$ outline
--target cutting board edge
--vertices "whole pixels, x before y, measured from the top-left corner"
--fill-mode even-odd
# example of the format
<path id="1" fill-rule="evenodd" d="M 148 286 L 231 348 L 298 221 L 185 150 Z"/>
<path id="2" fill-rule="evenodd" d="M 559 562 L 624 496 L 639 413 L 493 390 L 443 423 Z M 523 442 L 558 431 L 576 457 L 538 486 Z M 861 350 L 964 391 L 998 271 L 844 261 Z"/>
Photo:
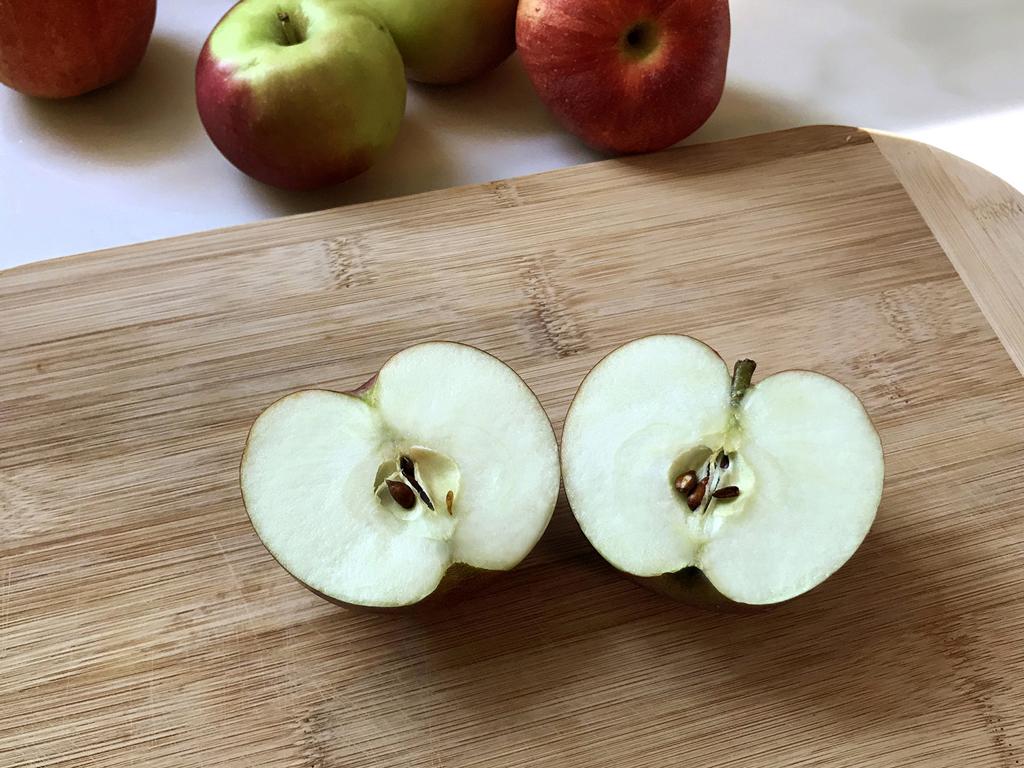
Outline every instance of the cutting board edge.
<path id="1" fill-rule="evenodd" d="M 859 137 L 858 143 L 872 142 L 888 163 L 955 268 L 1018 370 L 1024 374 L 1024 264 L 1014 256 L 1024 251 L 1024 195 L 991 172 L 935 147 L 887 132 L 838 124 L 815 124 L 718 141 L 671 148 L 668 153 L 686 152 L 696 147 L 720 146 L 773 137 L 788 145 L 797 134 L 807 143 L 821 142 L 823 150 Z M 175 243 L 198 238 L 215 240 L 226 233 L 277 229 L 284 223 L 296 224 L 332 216 L 353 214 L 400 200 L 429 199 L 479 189 L 494 191 L 501 184 L 515 185 L 531 179 L 546 177 L 618 161 L 611 158 L 571 167 L 486 182 L 475 183 L 292 215 L 104 249 L 72 254 L 0 270 L 0 279 L 115 256 L 130 248 L 163 246 L 170 251 Z"/>
<path id="2" fill-rule="evenodd" d="M 113 256 L 129 248 L 153 248 L 163 245 L 167 246 L 187 239 L 204 238 L 213 239 L 225 234 L 278 227 L 285 223 L 306 221 L 334 215 L 354 213 L 401 201 L 437 198 L 478 189 L 492 189 L 497 185 L 514 184 L 543 177 L 549 177 L 622 161 L 690 151 L 698 147 L 725 146 L 776 137 L 780 144 L 789 145 L 792 136 L 802 135 L 809 144 L 817 139 L 821 149 L 829 149 L 851 141 L 853 136 L 860 137 L 860 143 L 874 142 L 875 138 L 872 132 L 853 126 L 823 123 L 752 134 L 717 141 L 675 146 L 659 152 L 619 157 L 610 157 L 570 166 L 532 173 L 452 186 L 304 212 L 281 215 L 255 221 L 123 244 L 106 248 L 72 253 L 31 262 L 0 270 L 0 279 L 10 274 L 49 268 L 62 264 Z"/>
<path id="3" fill-rule="evenodd" d="M 875 145 L 891 167 L 991 326 L 1019 372 L 1024 373 L 1024 265 L 1016 255 L 1024 252 L 1024 195 L 996 175 L 957 156 L 927 144 L 882 131 L 869 131 Z"/>

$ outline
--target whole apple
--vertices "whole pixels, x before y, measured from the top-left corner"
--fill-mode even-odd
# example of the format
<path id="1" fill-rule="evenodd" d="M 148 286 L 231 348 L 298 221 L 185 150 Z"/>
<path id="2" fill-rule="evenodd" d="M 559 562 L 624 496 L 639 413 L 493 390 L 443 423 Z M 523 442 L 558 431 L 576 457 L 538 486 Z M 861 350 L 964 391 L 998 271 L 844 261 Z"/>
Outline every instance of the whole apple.
<path id="1" fill-rule="evenodd" d="M 198 60 L 196 75 L 196 97 L 200 118 L 211 140 L 230 162 L 253 178 L 283 189 L 310 189 L 340 182 L 364 171 L 394 142 L 405 109 L 406 88 L 402 60 L 388 30 L 361 3 L 343 0 L 242 0 L 223 17 L 207 40 Z"/>
<path id="2" fill-rule="evenodd" d="M 506 59 L 515 49 L 515 23 L 518 0 L 372 0 L 372 5 L 390 30 L 402 55 L 409 78 L 421 82 L 435 84 L 455 84 L 469 80 L 493 68 Z"/>
<path id="3" fill-rule="evenodd" d="M 48 98 L 62 98 L 76 96 L 120 80 L 136 68 L 145 53 L 155 21 L 157 0 L 4 0 L 0 4 L 0 82 L 27 95 Z"/>
<path id="4" fill-rule="evenodd" d="M 598 150 L 613 153 L 634 153 L 658 150 L 678 142 L 700 127 L 718 106 L 724 87 L 730 37 L 728 0 L 523 0 L 518 9 L 516 32 L 517 43 L 524 66 L 541 99 L 567 129 Z"/>

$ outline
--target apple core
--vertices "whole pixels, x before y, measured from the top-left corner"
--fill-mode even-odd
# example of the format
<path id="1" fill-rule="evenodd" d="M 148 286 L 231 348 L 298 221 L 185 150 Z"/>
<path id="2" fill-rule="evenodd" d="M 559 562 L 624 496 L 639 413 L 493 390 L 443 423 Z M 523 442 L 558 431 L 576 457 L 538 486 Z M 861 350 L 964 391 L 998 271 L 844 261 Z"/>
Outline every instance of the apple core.
<path id="1" fill-rule="evenodd" d="M 374 479 L 374 491 L 383 512 L 403 521 L 419 525 L 427 536 L 442 540 L 450 539 L 457 523 L 455 515 L 460 482 L 460 472 L 455 462 L 445 454 L 420 446 L 413 446 L 380 464 Z"/>

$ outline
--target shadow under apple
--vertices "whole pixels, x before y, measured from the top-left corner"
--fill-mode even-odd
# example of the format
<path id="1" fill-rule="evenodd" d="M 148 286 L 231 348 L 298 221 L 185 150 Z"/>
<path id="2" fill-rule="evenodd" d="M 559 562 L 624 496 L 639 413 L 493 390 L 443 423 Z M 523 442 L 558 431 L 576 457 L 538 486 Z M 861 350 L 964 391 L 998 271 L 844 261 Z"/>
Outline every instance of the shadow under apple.
<path id="1" fill-rule="evenodd" d="M 948 629 L 970 621 L 948 601 L 944 580 L 959 567 L 954 558 L 946 564 L 953 570 L 939 573 L 927 564 L 909 541 L 883 529 L 874 531 L 851 561 L 817 589 L 786 603 L 756 614 L 736 615 L 695 612 L 667 613 L 645 619 L 636 625 L 636 654 L 659 658 L 660 676 L 677 676 L 681 683 L 678 693 L 685 717 L 697 723 L 709 720 L 706 709 L 725 711 L 738 730 L 758 728 L 758 712 L 771 712 L 774 743 L 797 743 L 815 733 L 820 738 L 864 742 L 925 722 L 955 708 L 963 690 L 948 654 Z"/>
<path id="2" fill-rule="evenodd" d="M 513 54 L 498 67 L 468 82 L 451 86 L 438 86 L 410 83 L 412 109 L 433 124 L 461 133 L 488 138 L 498 137 L 522 139 L 561 131 L 560 127 L 538 98 L 518 56 Z"/>
<path id="3" fill-rule="evenodd" d="M 59 152 L 121 166 L 146 165 L 173 154 L 203 134 L 195 108 L 193 77 L 195 53 L 177 40 L 154 34 L 139 68 L 124 80 L 75 98 L 59 100 L 49 100 L 26 97 L 20 99 L 20 118 L 31 125 L 24 134 L 37 136 L 39 141 Z"/>
<path id="4" fill-rule="evenodd" d="M 639 587 L 609 567 L 585 541 L 562 496 L 550 530 L 522 567 L 437 612 L 381 615 L 326 610 L 310 623 L 324 655 L 315 664 L 316 687 L 299 686 L 297 710 L 320 728 L 326 757 L 343 763 L 352 758 L 351 722 L 372 722 L 376 731 L 420 734 L 411 741 L 420 745 L 430 733 L 454 733 L 469 727 L 526 746 L 561 732 L 567 723 L 616 721 L 626 730 L 652 723 L 679 723 L 693 744 L 722 737 L 718 724 L 729 721 L 736 755 L 753 755 L 764 741 L 756 732 L 769 712 L 775 742 L 796 749 L 812 735 L 826 747 L 844 737 L 861 742 L 905 728 L 951 708 L 962 691 L 948 656 L 946 628 L 969 620 L 948 602 L 950 571 L 937 572 L 904 532 L 894 532 L 888 511 L 852 561 L 817 589 L 786 604 L 748 615 L 714 613 L 674 602 Z M 348 648 L 361 659 L 358 671 L 336 658 L 339 648 Z M 603 737 L 592 733 L 576 745 L 583 750 L 598 749 Z M 446 745 L 445 756 L 456 762 L 463 757 L 459 745 Z"/>
<path id="5" fill-rule="evenodd" d="M 715 111 L 703 126 L 681 143 L 686 145 L 709 143 L 746 136 L 791 128 L 795 126 L 832 122 L 826 114 L 816 111 L 809 105 L 792 102 L 779 96 L 737 85 L 727 83 L 722 98 Z"/>
<path id="6" fill-rule="evenodd" d="M 374 166 L 361 175 L 340 184 L 319 190 L 297 191 L 281 190 L 249 179 L 251 192 L 270 215 L 287 215 L 326 209 L 344 205 L 407 195 L 453 185 L 458 177 L 458 170 L 442 148 L 435 129 L 429 123 L 414 116 L 406 116 L 393 145 Z"/>

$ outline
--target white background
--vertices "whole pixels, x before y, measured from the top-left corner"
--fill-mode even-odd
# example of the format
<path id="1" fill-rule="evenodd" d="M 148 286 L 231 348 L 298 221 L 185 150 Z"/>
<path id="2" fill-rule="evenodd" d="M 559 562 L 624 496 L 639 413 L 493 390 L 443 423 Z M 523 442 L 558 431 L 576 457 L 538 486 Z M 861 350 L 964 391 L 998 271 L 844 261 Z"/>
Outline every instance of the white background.
<path id="1" fill-rule="evenodd" d="M 39 102 L 0 87 L 0 267 L 68 254 L 320 208 L 529 173 L 589 161 L 598 157 L 551 123 L 514 58 L 493 73 L 467 86 L 445 89 L 412 86 L 406 121 L 391 153 L 363 177 L 326 192 L 299 194 L 278 192 L 246 179 L 222 159 L 206 138 L 196 116 L 193 99 L 193 64 L 205 37 L 231 0 L 161 0 L 154 37 L 140 70 L 130 80 L 96 94 L 66 102 Z M 702 142 L 810 123 L 842 123 L 897 132 L 941 146 L 999 174 L 1024 189 L 1024 0 L 732 0 L 733 40 L 727 91 L 717 113 L 689 142 Z"/>

